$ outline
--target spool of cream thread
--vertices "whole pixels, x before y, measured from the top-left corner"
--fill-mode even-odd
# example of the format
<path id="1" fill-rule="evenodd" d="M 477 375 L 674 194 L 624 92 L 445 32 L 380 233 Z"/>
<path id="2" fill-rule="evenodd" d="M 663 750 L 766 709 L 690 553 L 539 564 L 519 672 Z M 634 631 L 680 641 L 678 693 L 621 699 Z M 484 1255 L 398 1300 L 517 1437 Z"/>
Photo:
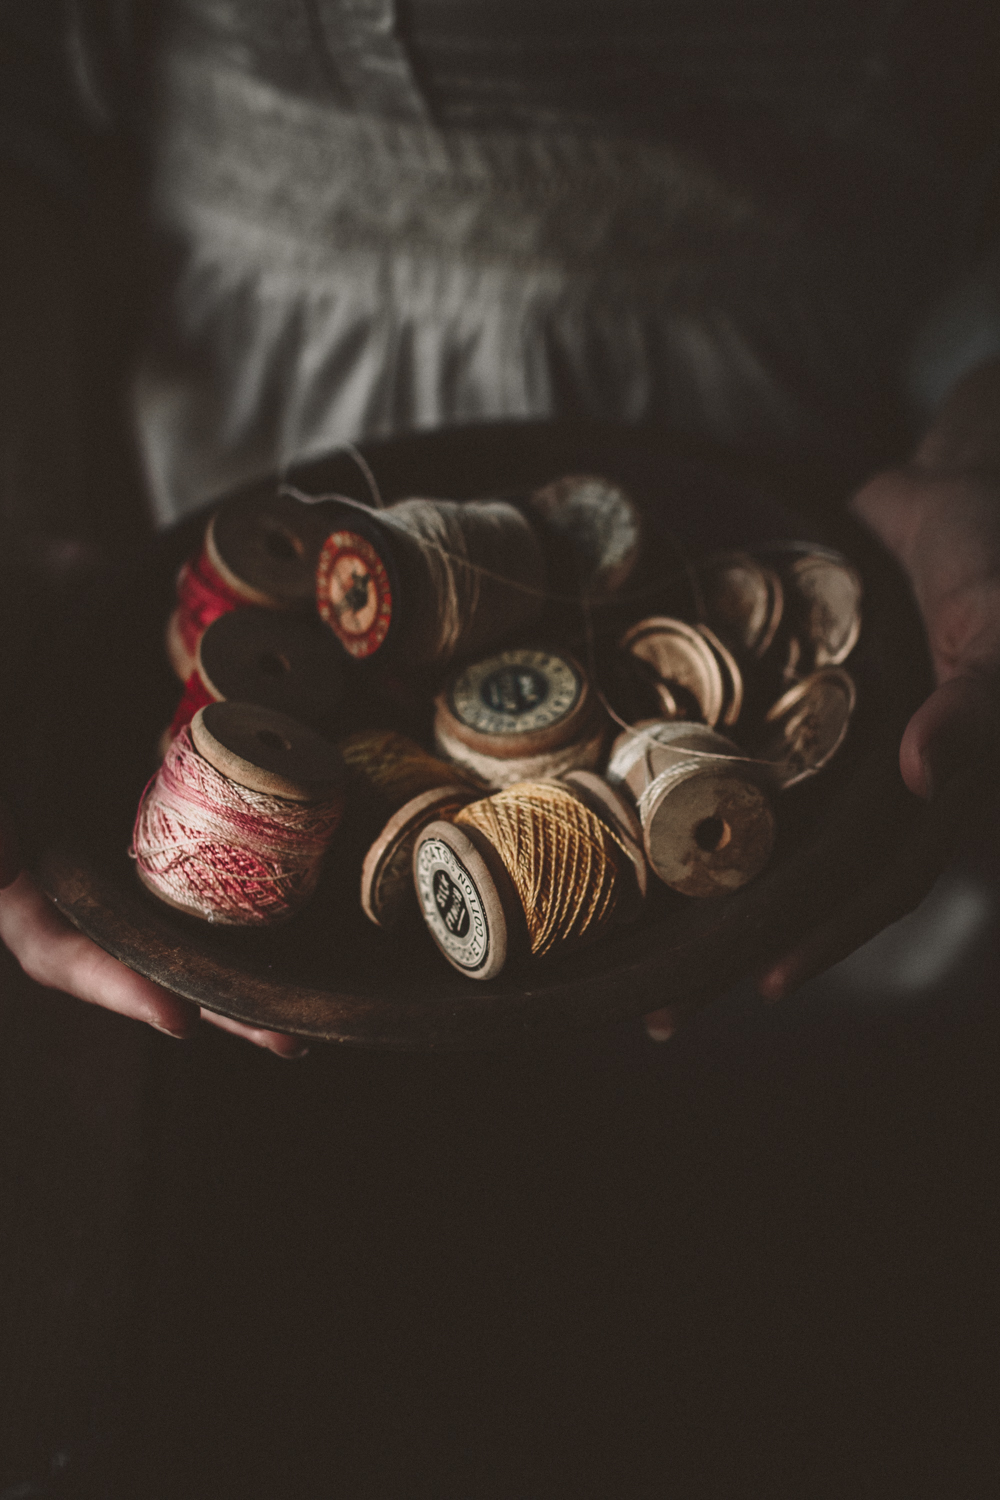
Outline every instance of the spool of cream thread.
<path id="1" fill-rule="evenodd" d="M 607 741 L 608 722 L 581 666 L 565 652 L 517 647 L 472 664 L 454 678 L 436 698 L 434 737 L 438 751 L 484 788 L 502 788 L 517 782 L 550 779 L 576 769 L 593 769 L 601 762 Z"/>
<path id="2" fill-rule="evenodd" d="M 633 840 L 620 832 L 632 826 L 627 807 L 615 806 L 615 793 L 554 782 L 520 783 L 460 810 L 452 821 L 434 821 L 425 826 L 414 845 L 413 876 L 423 918 L 434 941 L 451 966 L 467 977 L 484 982 L 497 977 L 508 964 L 570 950 L 597 939 L 617 923 L 634 918 L 645 894 L 643 865 Z M 484 831 L 496 817 L 513 840 L 507 852 Z M 536 930 L 540 907 L 543 921 L 556 924 Z M 541 854 L 531 843 L 538 836 L 545 847 Z"/>
<path id="3" fill-rule="evenodd" d="M 525 515 L 509 502 L 408 499 L 376 512 L 332 502 L 325 507 L 328 534 L 321 551 L 315 579 L 318 611 L 350 655 L 361 662 L 376 656 L 402 666 L 435 667 L 446 665 L 455 655 L 472 656 L 509 634 L 527 627 L 538 617 L 546 598 L 547 579 L 543 545 Z"/>
<path id="4" fill-rule="evenodd" d="M 706 897 L 738 889 L 761 872 L 772 854 L 775 836 L 774 814 L 765 787 L 768 771 L 749 764 L 734 743 L 705 726 L 691 723 L 646 720 L 618 736 L 613 744 L 606 778 L 633 799 L 642 827 L 643 843 L 651 868 L 668 886 L 687 896 Z"/>

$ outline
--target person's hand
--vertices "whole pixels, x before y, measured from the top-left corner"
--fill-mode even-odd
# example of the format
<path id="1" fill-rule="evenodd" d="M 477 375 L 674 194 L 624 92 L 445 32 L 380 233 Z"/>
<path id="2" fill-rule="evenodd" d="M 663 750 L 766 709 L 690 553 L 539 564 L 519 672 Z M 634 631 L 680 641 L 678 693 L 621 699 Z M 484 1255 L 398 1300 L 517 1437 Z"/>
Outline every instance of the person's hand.
<path id="1" fill-rule="evenodd" d="M 878 474 L 855 495 L 850 508 L 897 558 L 908 574 L 924 620 L 937 686 L 909 721 L 900 744 L 900 771 L 910 791 L 936 805 L 938 827 L 925 838 L 909 867 L 877 880 L 766 970 L 757 983 L 764 1000 L 779 1001 L 809 979 L 846 956 L 918 903 L 940 871 L 941 859 L 954 824 L 966 814 L 962 784 L 1000 740 L 1000 366 L 986 366 L 958 386 L 909 465 Z M 647 1028 L 654 1040 L 667 1040 L 689 1009 L 674 1005 L 646 1016 Z"/>
<path id="2" fill-rule="evenodd" d="M 247 1026 L 203 1010 L 130 969 L 77 930 L 56 911 L 27 872 L 21 869 L 11 826 L 0 810 L 0 937 L 31 980 L 147 1024 L 175 1038 L 190 1038 L 203 1020 L 285 1058 L 298 1058 L 307 1050 L 297 1038 Z"/>
<path id="3" fill-rule="evenodd" d="M 986 474 L 938 472 L 916 465 L 878 475 L 855 496 L 851 508 L 892 550 L 908 571 L 925 624 L 937 686 L 908 722 L 899 747 L 901 777 L 911 792 L 931 803 L 935 817 L 922 843 L 907 850 L 907 859 L 863 889 L 828 920 L 767 970 L 757 985 L 765 1000 L 780 1000 L 810 978 L 847 956 L 887 925 L 912 910 L 929 889 L 970 818 L 971 789 L 1000 727 L 1000 479 Z"/>

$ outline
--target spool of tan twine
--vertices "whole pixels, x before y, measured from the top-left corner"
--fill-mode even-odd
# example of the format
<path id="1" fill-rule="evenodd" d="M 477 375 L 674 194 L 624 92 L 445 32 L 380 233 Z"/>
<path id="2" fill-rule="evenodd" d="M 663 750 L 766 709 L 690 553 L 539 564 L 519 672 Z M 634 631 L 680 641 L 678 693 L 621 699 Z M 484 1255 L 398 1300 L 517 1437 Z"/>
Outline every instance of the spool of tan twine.
<path id="1" fill-rule="evenodd" d="M 342 740 L 339 747 L 348 769 L 361 777 L 370 789 L 392 809 L 397 809 L 417 795 L 442 787 L 461 783 L 464 778 L 460 769 L 432 755 L 407 736 L 392 730 L 361 731 Z"/>
<path id="2" fill-rule="evenodd" d="M 362 660 L 383 649 L 409 665 L 444 665 L 457 654 L 472 655 L 507 634 L 529 625 L 539 614 L 546 597 L 546 570 L 541 541 L 518 508 L 504 501 L 458 502 L 417 498 L 401 501 L 378 512 L 340 502 L 329 513 L 331 530 L 322 551 L 317 574 L 318 610 L 350 654 Z"/>
<path id="3" fill-rule="evenodd" d="M 477 828 L 496 849 L 513 882 L 525 919 L 531 957 L 541 956 L 571 941 L 595 937 L 612 922 L 620 897 L 620 886 L 628 870 L 624 846 L 610 828 L 571 793 L 554 783 L 520 783 L 460 810 L 454 820 L 457 826 Z"/>
<path id="4" fill-rule="evenodd" d="M 552 782 L 520 783 L 460 809 L 451 822 L 433 822 L 424 829 L 414 851 L 414 877 L 426 924 L 445 957 L 461 972 L 478 980 L 496 977 L 510 956 L 542 957 L 557 950 L 598 938 L 619 918 L 633 917 L 636 879 L 629 850 L 616 832 L 566 786 Z"/>

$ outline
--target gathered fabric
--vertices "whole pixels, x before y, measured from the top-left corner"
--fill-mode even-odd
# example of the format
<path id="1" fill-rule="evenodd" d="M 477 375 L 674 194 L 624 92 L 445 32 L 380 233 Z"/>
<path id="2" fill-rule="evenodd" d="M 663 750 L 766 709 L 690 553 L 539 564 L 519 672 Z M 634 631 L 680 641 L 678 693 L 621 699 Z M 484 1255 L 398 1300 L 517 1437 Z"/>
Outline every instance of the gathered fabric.
<path id="1" fill-rule="evenodd" d="M 156 54 L 155 111 L 149 129 L 154 224 L 162 249 L 157 282 L 160 309 L 135 388 L 136 417 L 156 510 L 167 522 L 231 485 L 351 441 L 470 421 L 587 415 L 662 425 L 715 439 L 781 448 L 836 446 L 851 415 L 886 388 L 892 322 L 905 289 L 876 265 L 886 247 L 860 240 L 845 216 L 836 240 L 792 196 L 766 195 L 689 147 L 592 118 L 517 129 L 508 122 L 442 123 L 422 107 L 401 53 L 368 96 L 357 79 L 353 104 L 332 91 L 291 89 L 201 36 L 197 45 L 180 34 Z"/>

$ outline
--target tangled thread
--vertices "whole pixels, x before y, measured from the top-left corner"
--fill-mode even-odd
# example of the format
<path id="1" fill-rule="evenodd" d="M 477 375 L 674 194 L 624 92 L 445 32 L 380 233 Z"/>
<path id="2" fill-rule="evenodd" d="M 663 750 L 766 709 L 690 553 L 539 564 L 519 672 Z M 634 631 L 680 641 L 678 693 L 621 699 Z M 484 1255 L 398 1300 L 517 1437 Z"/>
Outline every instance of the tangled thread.
<path id="1" fill-rule="evenodd" d="M 595 937 L 611 923 L 619 906 L 624 873 L 630 866 L 624 845 L 603 821 L 569 792 L 555 785 L 523 782 L 464 808 L 454 818 L 455 825 L 476 827 L 496 849 L 513 882 L 525 916 L 531 955 L 540 957 L 568 940 Z"/>
<path id="2" fill-rule="evenodd" d="M 130 853 L 149 888 L 210 921 L 228 925 L 264 926 L 285 920 L 299 910 L 316 887 L 324 854 L 339 823 L 343 804 L 341 795 L 315 803 L 301 803 L 247 789 L 229 780 L 197 753 L 187 727 L 174 739 L 160 768 L 143 793 L 134 827 Z"/>

